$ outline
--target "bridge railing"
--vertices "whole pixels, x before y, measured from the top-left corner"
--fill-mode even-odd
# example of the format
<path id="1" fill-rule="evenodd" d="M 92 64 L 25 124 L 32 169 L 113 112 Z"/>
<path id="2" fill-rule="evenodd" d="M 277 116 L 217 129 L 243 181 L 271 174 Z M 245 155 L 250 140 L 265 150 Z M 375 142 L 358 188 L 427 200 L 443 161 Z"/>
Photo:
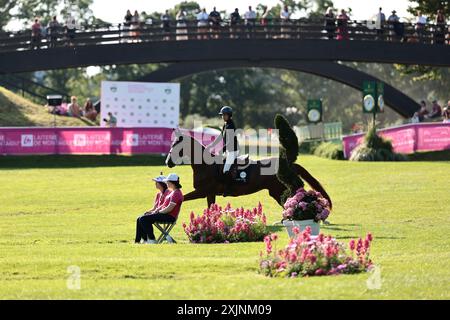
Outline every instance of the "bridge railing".
<path id="1" fill-rule="evenodd" d="M 0 52 L 17 51 L 36 49 L 49 49 L 66 46 L 78 46 L 165 41 L 203 40 L 226 39 L 312 39 L 350 41 L 354 40 L 371 41 L 405 42 L 427 44 L 450 44 L 449 26 L 427 24 L 420 27 L 415 24 L 405 23 L 385 24 L 381 32 L 375 29 L 373 22 L 369 21 L 341 21 L 337 20 L 332 24 L 325 25 L 324 21 L 303 19 L 293 20 L 287 20 L 272 19 L 266 25 L 258 21 L 247 23 L 243 22 L 235 24 L 225 20 L 216 25 L 210 23 L 205 26 L 198 26 L 197 21 L 174 21 L 168 25 L 158 21 L 150 25 L 142 23 L 137 26 L 126 27 L 121 24 L 115 25 L 99 25 L 91 27 L 86 26 L 76 31 L 72 38 L 63 27 L 51 33 L 33 37 L 30 30 L 13 33 L 0 33 Z"/>

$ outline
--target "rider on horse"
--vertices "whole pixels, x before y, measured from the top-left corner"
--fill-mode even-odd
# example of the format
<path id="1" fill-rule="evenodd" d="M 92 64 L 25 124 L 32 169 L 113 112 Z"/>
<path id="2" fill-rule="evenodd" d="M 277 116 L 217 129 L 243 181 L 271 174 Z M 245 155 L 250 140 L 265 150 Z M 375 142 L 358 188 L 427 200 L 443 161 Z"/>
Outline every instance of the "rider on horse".
<path id="1" fill-rule="evenodd" d="M 210 150 L 221 141 L 223 141 L 223 153 L 225 158 L 225 162 L 223 168 L 223 174 L 225 186 L 223 196 L 228 196 L 232 194 L 231 187 L 232 189 L 232 176 L 230 170 L 231 166 L 239 155 L 239 147 L 235 131 L 236 129 L 235 125 L 232 118 L 232 108 L 228 106 L 223 106 L 219 113 L 224 121 L 224 124 L 220 135 L 207 148 Z"/>

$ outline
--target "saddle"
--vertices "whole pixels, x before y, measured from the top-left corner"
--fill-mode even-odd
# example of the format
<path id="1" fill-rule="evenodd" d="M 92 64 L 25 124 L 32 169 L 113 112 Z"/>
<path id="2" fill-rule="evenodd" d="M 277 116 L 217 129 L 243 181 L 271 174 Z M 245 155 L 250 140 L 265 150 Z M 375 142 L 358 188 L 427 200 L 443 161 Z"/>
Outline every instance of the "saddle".
<path id="1" fill-rule="evenodd" d="M 252 168 L 251 163 L 251 161 L 248 154 L 238 156 L 233 163 L 230 168 L 230 172 L 232 179 L 233 182 L 240 183 L 245 183 L 247 182 Z M 220 164 L 222 165 L 219 165 L 219 176 L 223 176 L 223 168 L 224 164 Z"/>

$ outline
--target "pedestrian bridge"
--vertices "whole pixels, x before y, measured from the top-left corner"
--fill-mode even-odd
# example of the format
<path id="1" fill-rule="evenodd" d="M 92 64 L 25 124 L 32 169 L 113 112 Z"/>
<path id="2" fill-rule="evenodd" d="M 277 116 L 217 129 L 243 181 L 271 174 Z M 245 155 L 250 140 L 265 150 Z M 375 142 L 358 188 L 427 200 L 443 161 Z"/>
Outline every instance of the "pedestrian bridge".
<path id="1" fill-rule="evenodd" d="M 251 61 L 267 60 L 276 61 L 288 60 L 309 61 L 343 61 L 391 63 L 450 67 L 450 46 L 445 43 L 449 37 L 448 26 L 430 26 L 418 35 L 413 24 L 403 24 L 401 35 L 397 34 L 387 26 L 383 34 L 379 35 L 366 21 L 349 21 L 344 28 L 337 25 L 333 30 L 325 30 L 323 21 L 313 21 L 301 19 L 287 22 L 275 21 L 266 26 L 256 25 L 250 28 L 244 25 L 229 25 L 224 23 L 217 27 L 197 28 L 194 22 L 189 22 L 186 27 L 163 28 L 157 23 L 150 25 L 142 25 L 137 29 L 125 31 L 121 25 L 98 26 L 78 31 L 72 40 L 62 31 L 52 38 L 32 39 L 30 32 L 0 34 L 0 73 L 14 73 L 44 70 L 107 65 L 204 61 L 244 60 Z"/>

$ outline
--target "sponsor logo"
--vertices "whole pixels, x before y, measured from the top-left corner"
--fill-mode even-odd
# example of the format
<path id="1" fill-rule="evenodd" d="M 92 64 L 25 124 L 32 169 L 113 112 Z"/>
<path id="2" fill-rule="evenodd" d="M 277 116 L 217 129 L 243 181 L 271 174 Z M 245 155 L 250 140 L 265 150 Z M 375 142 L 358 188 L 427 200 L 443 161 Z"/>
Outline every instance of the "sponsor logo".
<path id="1" fill-rule="evenodd" d="M 167 88 L 164 90 L 166 94 L 171 94 L 172 90 L 169 88 Z"/>
<path id="2" fill-rule="evenodd" d="M 22 134 L 21 137 L 21 146 L 24 147 L 33 147 L 34 143 L 34 138 L 32 134 Z"/>
<path id="3" fill-rule="evenodd" d="M 129 146 L 134 147 L 139 145 L 139 135 L 137 134 L 128 134 L 126 138 L 126 142 L 127 146 Z"/>
<path id="4" fill-rule="evenodd" d="M 81 147 L 86 146 L 87 142 L 86 139 L 86 135 L 84 134 L 75 134 L 73 140 L 73 145 L 76 146 Z"/>

